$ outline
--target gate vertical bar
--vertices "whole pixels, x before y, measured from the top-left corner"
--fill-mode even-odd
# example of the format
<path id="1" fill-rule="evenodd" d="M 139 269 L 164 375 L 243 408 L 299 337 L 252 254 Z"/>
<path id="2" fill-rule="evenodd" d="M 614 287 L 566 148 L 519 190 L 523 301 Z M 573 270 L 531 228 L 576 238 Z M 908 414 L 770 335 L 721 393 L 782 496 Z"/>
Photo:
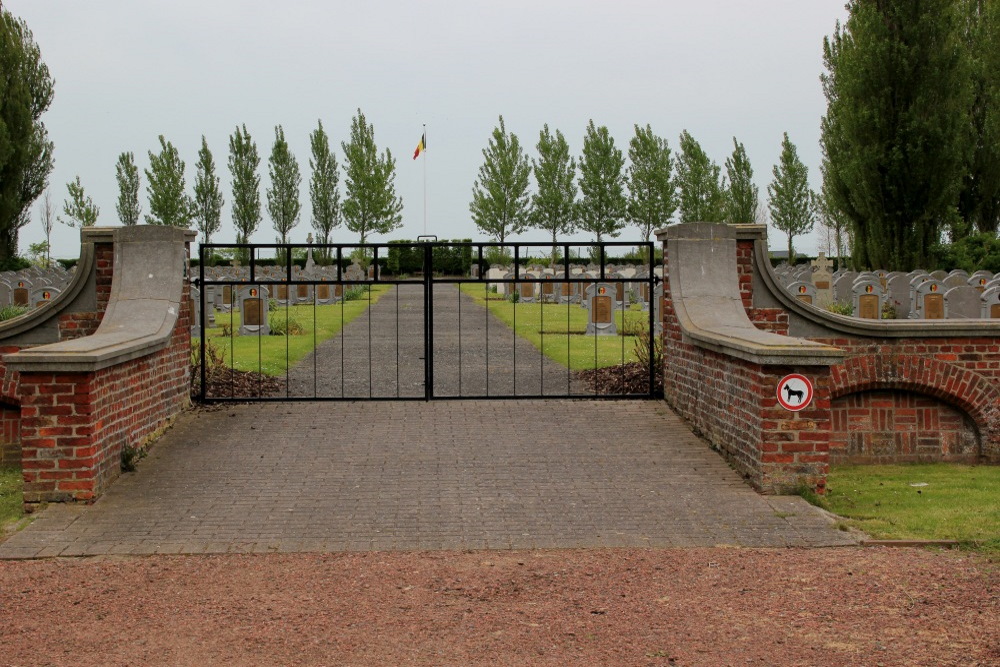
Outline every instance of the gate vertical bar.
<path id="1" fill-rule="evenodd" d="M 199 245 L 199 283 L 200 287 L 199 294 L 200 324 L 200 352 L 201 364 L 200 373 L 201 379 L 200 396 L 200 400 L 204 402 L 207 396 L 206 389 L 207 374 L 206 353 L 206 334 L 207 324 L 205 303 L 207 296 L 207 290 L 205 286 L 205 245 Z"/>
<path id="2" fill-rule="evenodd" d="M 656 340 L 655 319 L 656 306 L 653 302 L 655 295 L 654 289 L 656 283 L 654 251 L 656 245 L 647 241 L 647 251 L 649 254 L 649 262 L 647 284 L 647 302 L 649 310 L 649 327 L 648 331 L 649 361 L 649 390 L 648 394 L 651 399 L 655 396 L 655 344 Z"/>
<path id="3" fill-rule="evenodd" d="M 424 349 L 425 371 L 425 400 L 430 401 L 433 397 L 433 276 L 432 247 L 430 243 L 424 242 Z"/>

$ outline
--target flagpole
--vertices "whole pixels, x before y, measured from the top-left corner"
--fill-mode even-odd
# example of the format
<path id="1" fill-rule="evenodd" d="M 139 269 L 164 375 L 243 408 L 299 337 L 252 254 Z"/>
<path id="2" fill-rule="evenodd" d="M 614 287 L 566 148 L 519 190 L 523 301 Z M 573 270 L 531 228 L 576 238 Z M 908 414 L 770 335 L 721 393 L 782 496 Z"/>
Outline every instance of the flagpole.
<path id="1" fill-rule="evenodd" d="M 423 124 L 424 162 L 424 193 L 423 191 L 424 199 L 424 235 L 427 236 L 427 179 L 426 136 L 426 124 Z"/>

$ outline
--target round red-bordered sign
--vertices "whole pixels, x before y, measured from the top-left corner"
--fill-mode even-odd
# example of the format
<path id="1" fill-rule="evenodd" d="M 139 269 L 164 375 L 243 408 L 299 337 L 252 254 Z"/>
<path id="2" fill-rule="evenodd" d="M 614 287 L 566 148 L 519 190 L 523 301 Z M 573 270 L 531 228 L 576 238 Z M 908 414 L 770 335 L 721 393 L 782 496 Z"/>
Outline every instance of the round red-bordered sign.
<path id="1" fill-rule="evenodd" d="M 790 374 L 781 379 L 777 386 L 777 399 L 780 405 L 787 410 L 795 412 L 802 410 L 810 405 L 813 398 L 814 390 L 811 381 L 806 377 L 800 374 Z"/>

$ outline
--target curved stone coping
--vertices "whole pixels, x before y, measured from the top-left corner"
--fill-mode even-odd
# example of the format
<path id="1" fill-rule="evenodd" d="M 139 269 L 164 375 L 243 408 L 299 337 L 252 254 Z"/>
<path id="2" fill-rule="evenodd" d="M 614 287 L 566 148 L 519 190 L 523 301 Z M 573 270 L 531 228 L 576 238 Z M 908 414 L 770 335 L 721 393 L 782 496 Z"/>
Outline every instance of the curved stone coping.
<path id="1" fill-rule="evenodd" d="M 757 329 L 747 316 L 740 293 L 736 257 L 736 240 L 734 231 L 726 225 L 697 224 L 669 227 L 664 234 L 669 243 L 669 277 L 671 298 L 683 333 L 697 346 L 763 365 L 815 365 L 826 366 L 840 362 L 845 354 L 840 349 L 802 339 L 779 335 Z"/>
<path id="2" fill-rule="evenodd" d="M 114 271 L 109 302 L 98 330 L 92 336 L 26 349 L 4 357 L 7 367 L 22 372 L 91 372 L 148 355 L 169 345 L 180 312 L 187 258 L 185 242 L 194 232 L 168 227 L 138 226 L 114 228 Z"/>
<path id="3" fill-rule="evenodd" d="M 94 273 L 95 253 L 95 242 L 110 242 L 113 235 L 113 228 L 87 228 L 81 231 L 81 250 L 76 270 L 71 281 L 62 292 L 49 302 L 38 308 L 32 308 L 27 312 L 15 318 L 0 322 L 0 340 L 7 339 L 37 328 L 56 317 L 74 302 L 83 290 Z"/>
<path id="4" fill-rule="evenodd" d="M 784 308 L 813 323 L 839 333 L 862 337 L 885 338 L 979 338 L 1000 336 L 1000 320 L 980 319 L 929 320 L 923 319 L 870 320 L 839 315 L 799 300 L 782 287 L 771 265 L 766 238 L 766 227 L 758 225 L 740 225 L 736 227 L 738 238 L 753 240 L 756 263 L 763 283 L 774 297 Z"/>

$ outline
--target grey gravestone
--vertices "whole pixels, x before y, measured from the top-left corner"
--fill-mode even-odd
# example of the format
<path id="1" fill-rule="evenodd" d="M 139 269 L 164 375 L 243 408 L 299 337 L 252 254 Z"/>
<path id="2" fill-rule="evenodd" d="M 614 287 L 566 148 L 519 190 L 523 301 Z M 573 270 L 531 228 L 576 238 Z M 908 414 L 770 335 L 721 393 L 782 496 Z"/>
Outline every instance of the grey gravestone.
<path id="1" fill-rule="evenodd" d="M 887 298 L 889 302 L 895 310 L 895 317 L 899 319 L 904 319 L 909 317 L 911 299 L 909 295 L 910 291 L 909 283 L 910 279 L 906 274 L 896 274 L 889 277 L 887 283 Z"/>
<path id="2" fill-rule="evenodd" d="M 615 320 L 615 313 L 619 308 L 615 296 L 615 286 L 609 283 L 599 282 L 588 288 L 587 298 L 589 314 L 586 335 L 617 335 L 617 330 Z"/>
<path id="3" fill-rule="evenodd" d="M 939 269 L 934 271 L 929 274 L 934 279 L 942 283 L 947 276 L 948 276 L 948 272 Z"/>
<path id="4" fill-rule="evenodd" d="M 981 295 L 981 317 L 984 319 L 1000 319 L 1000 287 L 996 287 L 985 290 Z"/>
<path id="5" fill-rule="evenodd" d="M 953 288 L 963 286 L 968 286 L 969 276 L 964 272 L 958 273 L 952 272 L 942 281 L 946 288 Z"/>
<path id="6" fill-rule="evenodd" d="M 315 286 L 316 299 L 316 303 L 320 305 L 325 305 L 333 303 L 337 300 L 334 291 L 334 285 L 327 283 L 325 277 L 324 280 Z"/>
<path id="7" fill-rule="evenodd" d="M 269 309 L 268 291 L 264 288 L 256 286 L 242 288 L 239 293 L 239 299 L 241 318 L 241 322 L 239 330 L 239 335 L 256 335 L 265 336 L 270 334 L 268 319 Z"/>
<path id="8" fill-rule="evenodd" d="M 873 280 L 860 280 L 855 282 L 852 298 L 853 316 L 864 319 L 881 319 L 882 308 L 886 301 L 886 294 L 876 276 Z"/>
<path id="9" fill-rule="evenodd" d="M 974 287 L 967 284 L 963 284 L 946 290 L 944 296 L 944 318 L 949 319 L 977 319 L 981 317 L 982 305 L 981 293 Z"/>
<path id="10" fill-rule="evenodd" d="M 931 278 L 917 285 L 911 311 L 910 317 L 914 319 L 945 319 L 944 293 L 944 286 L 942 282 Z"/>
<path id="11" fill-rule="evenodd" d="M 535 276 L 529 272 L 521 276 L 523 281 L 515 284 L 516 292 L 518 295 L 518 301 L 530 303 L 535 301 L 536 287 L 536 283 L 534 282 Z"/>
<path id="12" fill-rule="evenodd" d="M 190 334 L 193 337 L 201 337 L 201 311 L 200 304 L 201 292 L 198 287 L 192 285 L 190 288 L 190 294 L 189 305 L 191 312 L 190 316 L 192 324 Z"/>
<path id="13" fill-rule="evenodd" d="M 32 289 L 29 299 L 30 306 L 33 308 L 41 307 L 56 297 L 62 291 L 57 288 L 50 286 L 44 286 Z"/>
<path id="14" fill-rule="evenodd" d="M 662 335 L 662 323 L 663 313 L 662 309 L 663 303 L 663 283 L 661 282 L 656 285 L 653 289 L 654 326 L 656 335 Z"/>
<path id="15" fill-rule="evenodd" d="M 846 271 L 834 282 L 834 291 L 833 298 L 838 303 L 847 303 L 851 300 L 853 292 L 853 282 L 858 279 L 859 274 L 851 271 Z"/>
<path id="16" fill-rule="evenodd" d="M 794 297 L 805 303 L 812 305 L 816 304 L 817 291 L 815 286 L 811 283 L 803 281 L 796 281 L 788 285 L 787 289 Z"/>

